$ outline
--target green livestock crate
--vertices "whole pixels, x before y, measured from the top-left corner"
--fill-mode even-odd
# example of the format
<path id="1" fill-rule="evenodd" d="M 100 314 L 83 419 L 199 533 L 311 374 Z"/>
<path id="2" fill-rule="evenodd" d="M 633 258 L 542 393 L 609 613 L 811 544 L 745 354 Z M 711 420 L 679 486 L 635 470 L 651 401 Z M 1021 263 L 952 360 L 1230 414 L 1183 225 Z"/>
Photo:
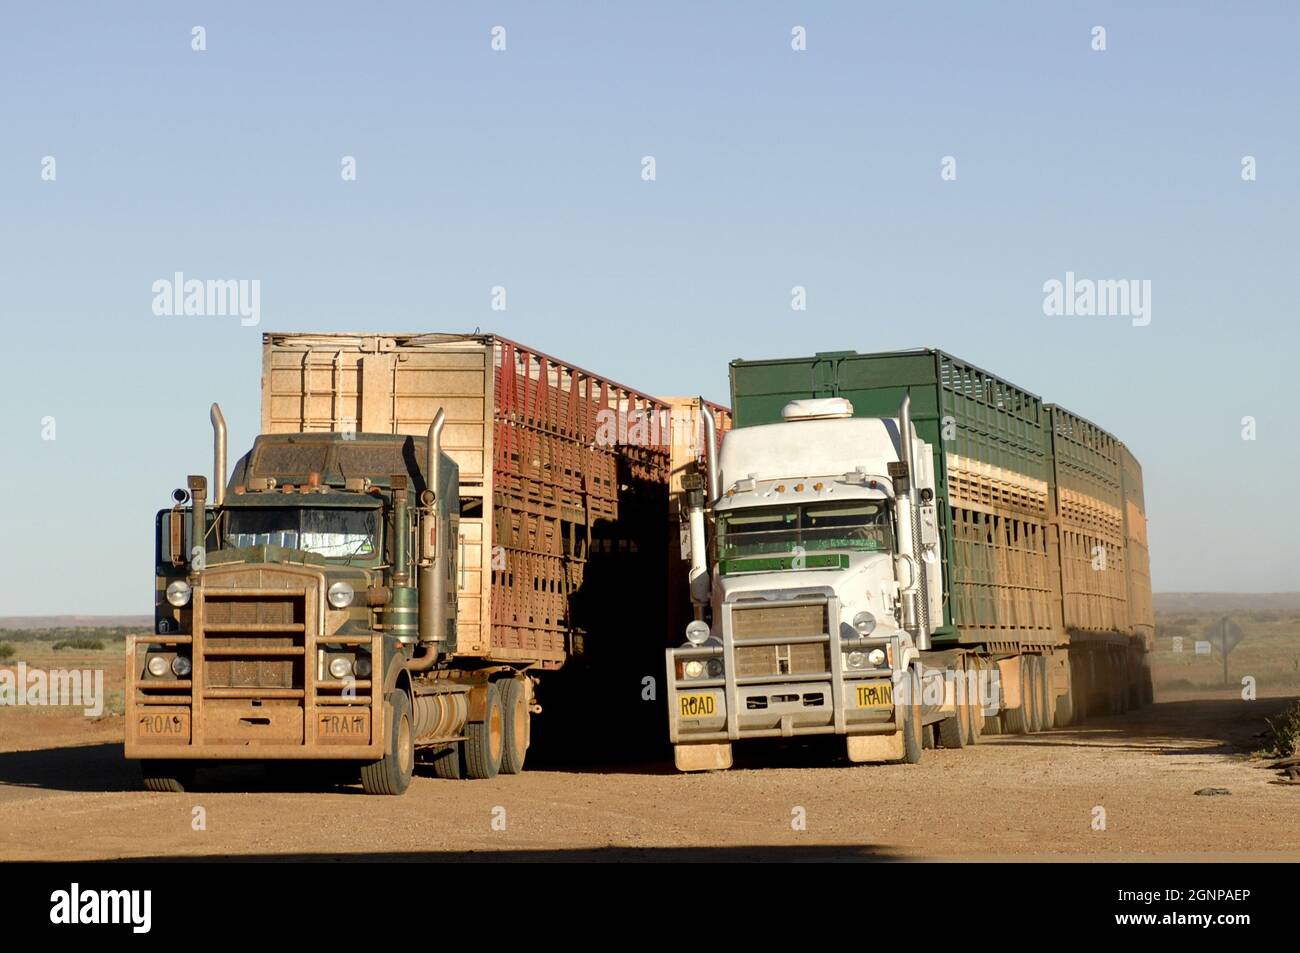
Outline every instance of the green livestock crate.
<path id="1" fill-rule="evenodd" d="M 789 400 L 832 396 L 848 398 L 857 417 L 895 416 L 905 393 L 911 393 L 913 421 L 919 436 L 934 447 L 946 587 L 943 626 L 934 630 L 934 644 L 961 643 L 1052 645 L 1065 640 L 1061 618 L 1059 560 L 1051 515 L 1052 435 L 1049 415 L 1040 397 L 944 352 L 929 349 L 871 354 L 833 352 L 802 358 L 732 362 L 730 378 L 734 422 L 737 427 L 779 422 L 781 409 Z"/>

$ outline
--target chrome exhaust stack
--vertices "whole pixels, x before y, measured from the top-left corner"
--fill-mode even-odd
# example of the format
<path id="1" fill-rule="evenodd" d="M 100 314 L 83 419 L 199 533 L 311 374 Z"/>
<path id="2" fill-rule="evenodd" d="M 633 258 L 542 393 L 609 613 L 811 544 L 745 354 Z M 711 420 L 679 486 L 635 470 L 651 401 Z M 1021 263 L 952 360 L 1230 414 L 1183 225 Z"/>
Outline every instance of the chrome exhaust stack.
<path id="1" fill-rule="evenodd" d="M 227 446 L 227 426 L 218 403 L 212 403 L 210 411 L 210 417 L 214 433 L 214 460 L 213 483 L 211 496 L 213 506 L 218 507 L 223 505 L 226 486 Z"/>

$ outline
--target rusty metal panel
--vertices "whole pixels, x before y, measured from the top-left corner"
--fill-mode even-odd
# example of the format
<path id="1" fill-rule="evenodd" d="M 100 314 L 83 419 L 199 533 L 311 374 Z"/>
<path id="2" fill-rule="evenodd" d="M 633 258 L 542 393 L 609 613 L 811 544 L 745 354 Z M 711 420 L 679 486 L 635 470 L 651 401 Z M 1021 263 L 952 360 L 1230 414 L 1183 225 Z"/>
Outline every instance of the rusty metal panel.
<path id="1" fill-rule="evenodd" d="M 462 480 L 458 564 L 459 653 L 558 668 L 587 628 L 608 617 L 620 594 L 604 577 L 626 574 L 645 579 L 655 606 L 643 608 L 650 618 L 663 611 L 667 557 L 654 556 L 668 545 L 667 490 L 670 477 L 671 409 L 667 403 L 510 340 L 491 335 L 421 334 L 264 334 L 262 413 L 264 432 L 355 431 L 424 435 L 438 407 L 446 411 L 443 448 L 458 464 Z"/>

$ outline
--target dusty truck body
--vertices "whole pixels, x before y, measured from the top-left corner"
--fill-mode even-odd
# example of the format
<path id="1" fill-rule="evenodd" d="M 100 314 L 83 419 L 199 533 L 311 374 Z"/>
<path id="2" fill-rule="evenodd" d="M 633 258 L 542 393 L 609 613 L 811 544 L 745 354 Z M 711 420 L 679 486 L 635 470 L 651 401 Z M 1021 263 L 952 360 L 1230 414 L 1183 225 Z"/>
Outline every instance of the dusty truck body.
<path id="1" fill-rule="evenodd" d="M 851 761 L 916 761 L 926 745 L 971 745 L 986 731 L 1031 732 L 1074 722 L 1090 710 L 1120 711 L 1149 700 L 1150 590 L 1140 468 L 1127 447 L 1093 424 L 943 352 L 928 350 L 874 354 L 840 352 L 799 359 L 732 362 L 731 385 L 736 429 L 725 436 L 692 510 L 696 556 L 691 573 L 697 618 L 686 628 L 687 644 L 667 652 L 670 732 L 680 770 L 727 767 L 737 740 L 815 735 L 844 735 Z M 714 526 L 712 557 L 702 543 L 709 514 Z"/>
<path id="2" fill-rule="evenodd" d="M 225 481 L 224 425 L 215 406 L 217 490 L 209 501 L 204 479 L 192 477 L 173 508 L 158 514 L 157 631 L 129 647 L 127 757 L 141 759 L 148 787 L 182 789 L 202 760 L 333 761 L 359 768 L 367 791 L 401 793 L 418 758 L 443 777 L 487 777 L 521 770 L 547 680 L 572 660 L 594 654 L 607 660 L 661 652 L 667 563 L 668 407 L 663 402 L 508 340 L 490 335 L 267 334 L 264 338 L 261 436 Z M 623 601 L 620 626 L 593 632 L 620 590 L 598 582 L 626 575 L 643 577 L 656 596 L 637 620 L 628 620 Z M 627 671 L 629 709 L 639 700 L 636 665 Z"/>

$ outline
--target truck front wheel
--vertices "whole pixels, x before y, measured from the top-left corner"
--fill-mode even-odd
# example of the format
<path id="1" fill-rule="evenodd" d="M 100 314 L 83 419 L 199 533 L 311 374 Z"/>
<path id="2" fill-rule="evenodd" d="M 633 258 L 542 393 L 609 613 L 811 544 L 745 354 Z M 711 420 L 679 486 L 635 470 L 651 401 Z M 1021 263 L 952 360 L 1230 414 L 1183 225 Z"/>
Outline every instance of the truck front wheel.
<path id="1" fill-rule="evenodd" d="M 408 789 L 413 773 L 415 756 L 410 704 L 409 698 L 404 691 L 397 690 L 387 693 L 386 700 L 391 713 L 388 724 L 388 752 L 379 760 L 362 766 L 360 773 L 363 790 L 369 794 L 401 795 Z"/>
<path id="2" fill-rule="evenodd" d="M 178 761 L 141 760 L 140 764 L 143 783 L 145 790 L 158 793 L 183 793 L 194 788 L 195 767 Z"/>
<path id="3" fill-rule="evenodd" d="M 903 734 L 904 750 L 903 763 L 914 764 L 921 762 L 923 751 L 921 693 L 920 680 L 914 668 L 909 668 L 907 680 L 907 695 L 904 701 L 897 706 L 897 710 L 900 714 L 900 726 Z"/>

